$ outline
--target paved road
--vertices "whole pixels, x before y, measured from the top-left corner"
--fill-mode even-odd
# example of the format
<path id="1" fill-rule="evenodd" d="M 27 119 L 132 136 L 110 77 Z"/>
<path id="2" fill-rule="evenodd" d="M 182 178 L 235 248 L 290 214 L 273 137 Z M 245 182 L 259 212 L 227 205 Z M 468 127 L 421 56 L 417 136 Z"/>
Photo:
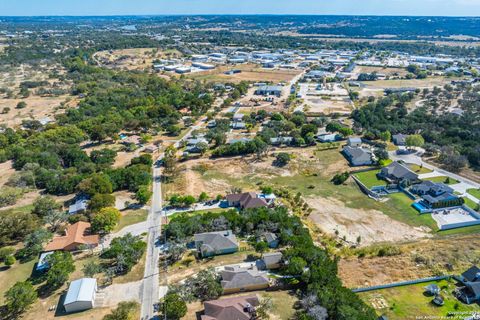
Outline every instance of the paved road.
<path id="1" fill-rule="evenodd" d="M 147 246 L 147 252 L 144 275 L 141 293 L 141 320 L 158 319 L 154 307 L 166 293 L 166 287 L 159 288 L 159 271 L 159 256 L 160 252 L 159 247 L 158 240 L 161 234 L 161 222 L 163 202 L 162 196 L 161 181 L 162 169 L 158 164 L 164 156 L 162 152 L 154 164 L 153 171 L 153 190 L 152 203 L 146 223 L 148 229 Z M 188 139 L 194 130 L 200 129 L 205 122 L 206 117 L 202 117 L 195 125 L 191 127 L 185 135 L 172 144 L 178 148 L 182 142 Z"/>

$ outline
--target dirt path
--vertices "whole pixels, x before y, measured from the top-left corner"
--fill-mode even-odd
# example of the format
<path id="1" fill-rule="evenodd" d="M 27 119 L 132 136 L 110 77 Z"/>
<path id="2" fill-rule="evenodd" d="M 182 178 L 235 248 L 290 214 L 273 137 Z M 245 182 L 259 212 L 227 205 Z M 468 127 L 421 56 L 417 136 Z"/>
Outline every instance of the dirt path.
<path id="1" fill-rule="evenodd" d="M 346 240 L 351 242 L 356 243 L 357 237 L 361 236 L 361 245 L 363 246 L 380 242 L 387 242 L 410 241 L 432 236 L 429 233 L 419 228 L 414 228 L 405 224 L 392 219 L 378 210 L 366 210 L 348 207 L 343 203 L 335 199 L 329 198 L 310 198 L 306 200 L 314 210 L 310 217 L 322 230 L 330 234 L 334 234 L 337 229 L 340 237 L 346 237 Z"/>

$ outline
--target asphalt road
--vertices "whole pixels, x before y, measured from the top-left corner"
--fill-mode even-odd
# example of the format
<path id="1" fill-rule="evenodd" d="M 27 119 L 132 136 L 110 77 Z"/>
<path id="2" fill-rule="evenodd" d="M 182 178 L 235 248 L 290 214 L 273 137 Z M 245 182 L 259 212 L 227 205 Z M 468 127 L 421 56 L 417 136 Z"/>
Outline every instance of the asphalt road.
<path id="1" fill-rule="evenodd" d="M 163 205 L 161 179 L 162 171 L 161 167 L 157 165 L 164 156 L 163 152 L 155 162 L 153 168 L 153 194 L 149 214 L 147 218 L 146 227 L 148 228 L 147 247 L 147 252 L 144 275 L 141 293 L 141 320 L 158 319 L 154 306 L 159 303 L 160 298 L 160 293 L 164 294 L 166 290 L 160 290 L 159 285 L 160 284 L 159 277 L 159 255 L 160 253 L 158 240 L 161 234 L 161 222 Z M 180 147 L 181 142 L 189 138 L 194 130 L 201 128 L 204 123 L 206 118 L 202 118 L 181 138 L 173 143 L 176 148 Z"/>

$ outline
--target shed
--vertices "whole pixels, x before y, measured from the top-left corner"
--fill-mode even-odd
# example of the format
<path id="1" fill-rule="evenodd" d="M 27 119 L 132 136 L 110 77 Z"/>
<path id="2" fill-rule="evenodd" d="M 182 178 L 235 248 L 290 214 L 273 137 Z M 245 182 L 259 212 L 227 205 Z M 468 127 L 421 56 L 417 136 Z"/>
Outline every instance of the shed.
<path id="1" fill-rule="evenodd" d="M 90 309 L 94 307 L 94 303 L 97 290 L 97 283 L 96 279 L 92 278 L 82 278 L 71 282 L 67 293 L 65 298 L 64 305 L 65 311 L 68 313 L 81 311 Z"/>

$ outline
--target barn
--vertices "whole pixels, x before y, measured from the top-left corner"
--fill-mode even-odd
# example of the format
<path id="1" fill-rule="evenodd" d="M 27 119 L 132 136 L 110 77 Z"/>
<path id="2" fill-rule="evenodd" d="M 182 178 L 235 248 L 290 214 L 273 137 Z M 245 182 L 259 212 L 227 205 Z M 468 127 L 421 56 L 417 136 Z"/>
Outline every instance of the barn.
<path id="1" fill-rule="evenodd" d="M 96 294 L 97 290 L 97 283 L 96 279 L 92 278 L 82 278 L 71 282 L 64 302 L 64 307 L 66 312 L 68 313 L 81 311 L 93 308 Z"/>

